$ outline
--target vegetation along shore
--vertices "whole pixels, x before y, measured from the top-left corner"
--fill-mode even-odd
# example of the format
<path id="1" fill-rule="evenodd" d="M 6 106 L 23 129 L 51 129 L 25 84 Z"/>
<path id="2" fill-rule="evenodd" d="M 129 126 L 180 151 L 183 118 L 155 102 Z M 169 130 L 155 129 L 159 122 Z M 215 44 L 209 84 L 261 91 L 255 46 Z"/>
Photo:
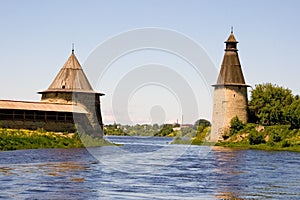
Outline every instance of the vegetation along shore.
<path id="1" fill-rule="evenodd" d="M 133 126 L 116 124 L 104 126 L 104 135 L 133 136 L 145 136 L 174 137 L 172 144 L 213 145 L 235 148 L 244 149 L 281 150 L 300 151 L 300 99 L 299 95 L 293 95 L 290 90 L 273 84 L 258 84 L 251 92 L 251 98 L 249 102 L 249 123 L 244 123 L 235 116 L 231 121 L 230 129 L 222 135 L 222 141 L 215 144 L 206 142 L 211 130 L 211 124 L 208 120 L 200 119 L 191 125 L 167 124 L 160 125 L 156 124 L 152 125 L 146 124 Z M 113 145 L 103 139 L 95 138 L 90 136 L 77 133 L 62 133 L 48 132 L 43 130 L 5 129 L 0 129 L 0 150 L 32 149 L 35 148 L 74 148 L 92 146 L 96 146 Z"/>
<path id="2" fill-rule="evenodd" d="M 7 150 L 27 149 L 48 148 L 75 148 L 88 147 L 99 146 L 114 145 L 103 139 L 98 138 L 94 138 L 88 135 L 73 133 L 49 132 L 42 130 L 36 130 L 14 129 L 8 129 L 0 128 L 0 151 Z"/>

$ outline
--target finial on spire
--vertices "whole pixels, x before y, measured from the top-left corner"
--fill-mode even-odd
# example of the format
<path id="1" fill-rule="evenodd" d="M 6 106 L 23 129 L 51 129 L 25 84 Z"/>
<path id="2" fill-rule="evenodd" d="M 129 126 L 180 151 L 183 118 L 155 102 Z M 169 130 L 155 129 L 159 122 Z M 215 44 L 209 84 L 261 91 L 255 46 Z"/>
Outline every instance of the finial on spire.
<path id="1" fill-rule="evenodd" d="M 72 43 L 72 54 L 74 54 L 74 43 Z"/>
<path id="2" fill-rule="evenodd" d="M 233 26 L 231 26 L 231 33 L 233 33 Z"/>

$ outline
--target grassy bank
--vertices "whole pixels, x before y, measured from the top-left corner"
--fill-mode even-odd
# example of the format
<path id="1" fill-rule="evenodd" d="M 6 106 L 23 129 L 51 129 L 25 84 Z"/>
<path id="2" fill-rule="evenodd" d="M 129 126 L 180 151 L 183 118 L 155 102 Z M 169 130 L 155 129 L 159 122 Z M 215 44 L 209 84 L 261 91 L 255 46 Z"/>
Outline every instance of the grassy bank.
<path id="1" fill-rule="evenodd" d="M 237 131 L 232 131 L 223 135 L 224 140 L 215 144 L 207 142 L 206 139 L 210 131 L 210 126 L 203 129 L 199 128 L 196 134 L 191 137 L 176 137 L 172 143 L 172 144 L 195 145 L 202 145 L 209 146 L 213 145 L 239 149 L 255 149 L 259 150 L 280 151 L 296 151 L 300 152 L 300 129 L 291 129 L 289 125 L 259 126 L 255 124 L 247 123 L 249 124 L 245 124 L 243 128 Z"/>
<path id="2" fill-rule="evenodd" d="M 258 126 L 254 124 L 246 124 L 244 128 L 236 132 L 229 133 L 224 135 L 224 141 L 218 143 L 215 145 L 219 146 L 235 148 L 244 149 L 257 149 L 261 150 L 282 151 L 300 151 L 300 129 L 290 129 L 290 125 L 284 125 L 262 126 Z"/>
<path id="3" fill-rule="evenodd" d="M 88 135 L 81 135 L 80 137 L 78 133 L 63 133 L 49 132 L 42 130 L 35 130 L 13 129 L 0 129 L 0 151 L 7 150 L 27 149 L 48 148 L 76 148 L 85 147 L 100 146 L 113 145 L 107 141 L 103 139 L 94 138 Z"/>

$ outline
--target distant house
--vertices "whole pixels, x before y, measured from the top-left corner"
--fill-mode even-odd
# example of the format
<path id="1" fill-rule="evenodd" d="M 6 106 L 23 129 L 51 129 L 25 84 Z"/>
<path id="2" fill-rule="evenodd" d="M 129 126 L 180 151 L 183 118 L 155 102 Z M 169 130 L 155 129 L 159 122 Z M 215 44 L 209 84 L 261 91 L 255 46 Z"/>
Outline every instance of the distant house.
<path id="1" fill-rule="evenodd" d="M 184 128 L 193 128 L 193 124 L 183 124 L 179 127 Z"/>
<path id="2" fill-rule="evenodd" d="M 193 124 L 181 124 L 180 126 L 176 127 L 173 128 L 173 131 L 179 131 L 184 128 L 193 128 Z"/>
<path id="3" fill-rule="evenodd" d="M 181 127 L 173 127 L 173 129 L 171 130 L 176 131 L 180 131 L 181 129 Z"/>
<path id="4" fill-rule="evenodd" d="M 38 93 L 42 95 L 41 102 L 14 101 L 10 100 L 0 100 L 0 127 L 5 128 L 44 129 L 48 131 L 71 132 L 76 131 L 75 123 L 88 133 L 93 135 L 102 136 L 102 132 L 103 126 L 100 105 L 100 96 L 104 95 L 93 90 L 83 70 L 72 49 L 72 53 L 48 89 Z"/>

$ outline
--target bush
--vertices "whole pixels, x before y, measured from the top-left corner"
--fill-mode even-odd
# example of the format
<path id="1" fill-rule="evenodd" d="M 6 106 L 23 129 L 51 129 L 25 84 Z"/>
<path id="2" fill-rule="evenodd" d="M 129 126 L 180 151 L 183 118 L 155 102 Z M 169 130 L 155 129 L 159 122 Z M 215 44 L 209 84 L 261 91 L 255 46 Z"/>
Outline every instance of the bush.
<path id="1" fill-rule="evenodd" d="M 270 136 L 270 141 L 276 142 L 280 142 L 281 141 L 281 137 L 277 132 L 273 132 Z"/>
<path id="2" fill-rule="evenodd" d="M 284 140 L 281 146 L 284 147 L 282 148 L 288 147 L 292 146 L 291 145 L 289 141 L 285 140 L 285 142 Z"/>
<path id="3" fill-rule="evenodd" d="M 239 131 L 245 127 L 245 124 L 240 120 L 239 119 L 236 115 L 235 117 L 231 119 L 230 126 L 230 136 L 231 136 L 235 134 Z"/>
<path id="4" fill-rule="evenodd" d="M 249 137 L 248 135 L 250 145 L 256 145 L 258 144 L 265 143 L 265 139 L 264 139 L 263 135 L 255 130 L 252 130 L 249 135 Z"/>

